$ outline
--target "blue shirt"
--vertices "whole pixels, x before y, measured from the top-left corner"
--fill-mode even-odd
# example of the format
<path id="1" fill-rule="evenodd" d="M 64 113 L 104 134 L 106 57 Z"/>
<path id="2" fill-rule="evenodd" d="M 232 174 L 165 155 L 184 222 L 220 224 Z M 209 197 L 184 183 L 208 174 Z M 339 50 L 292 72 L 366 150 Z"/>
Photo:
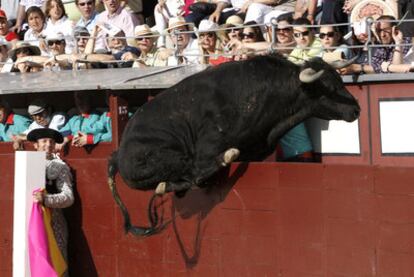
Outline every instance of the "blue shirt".
<path id="1" fill-rule="evenodd" d="M 31 122 L 31 120 L 23 116 L 12 113 L 10 113 L 7 118 L 5 123 L 0 123 L 0 141 L 10 142 L 12 136 L 22 134 L 29 126 Z"/>
<path id="2" fill-rule="evenodd" d="M 94 144 L 98 143 L 103 132 L 102 124 L 100 124 L 100 115 L 96 113 L 92 112 L 93 113 L 87 114 L 75 115 L 69 120 L 63 128 L 59 130 L 65 138 L 67 136 L 70 140 L 80 132 L 87 134 L 87 144 Z"/>
<path id="3" fill-rule="evenodd" d="M 300 123 L 286 133 L 279 141 L 279 145 L 281 146 L 283 153 L 283 158 L 286 159 L 291 158 L 296 156 L 313 150 L 312 143 L 305 127 L 304 123 Z"/>
<path id="4" fill-rule="evenodd" d="M 100 123 L 102 126 L 102 133 L 99 134 L 100 136 L 99 140 L 108 142 L 112 141 L 112 126 L 111 121 L 110 112 L 105 112 L 101 115 L 100 119 Z"/>
<path id="5" fill-rule="evenodd" d="M 81 17 L 77 23 L 76 26 L 85 27 L 91 35 L 93 30 L 96 25 L 97 21 L 97 14 L 96 10 L 89 20 L 86 21 Z"/>

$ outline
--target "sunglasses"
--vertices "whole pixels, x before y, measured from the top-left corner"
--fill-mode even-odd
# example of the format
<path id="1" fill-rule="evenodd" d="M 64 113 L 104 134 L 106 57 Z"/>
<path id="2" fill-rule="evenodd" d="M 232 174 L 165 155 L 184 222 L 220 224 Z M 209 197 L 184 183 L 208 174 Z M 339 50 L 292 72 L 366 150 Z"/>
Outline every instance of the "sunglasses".
<path id="1" fill-rule="evenodd" d="M 292 28 L 276 28 L 275 32 L 276 31 L 278 33 L 285 32 L 283 33 L 288 32 L 292 31 Z"/>
<path id="2" fill-rule="evenodd" d="M 335 33 L 336 32 L 330 32 L 326 33 L 320 33 L 319 36 L 320 39 L 324 39 L 325 37 L 332 38 L 334 37 Z"/>
<path id="3" fill-rule="evenodd" d="M 213 33 L 202 33 L 198 36 L 202 39 L 206 37 L 209 38 L 214 38 L 215 36 L 215 34 Z"/>
<path id="4" fill-rule="evenodd" d="M 251 32 L 249 33 L 244 33 L 242 34 L 242 38 L 244 39 L 248 38 L 249 39 L 254 39 L 256 37 L 255 33 L 251 33 Z"/>
<path id="5" fill-rule="evenodd" d="M 147 40 L 151 40 L 151 37 L 137 37 L 136 40 L 139 41 Z"/>
<path id="6" fill-rule="evenodd" d="M 87 1 L 89 2 L 79 2 L 78 4 L 79 6 L 83 6 L 87 5 L 88 6 L 92 6 L 93 4 L 93 2 L 91 1 Z"/>
<path id="7" fill-rule="evenodd" d="M 50 40 L 46 43 L 48 43 L 48 46 L 53 46 L 54 44 L 59 45 L 61 45 L 66 41 L 62 40 Z"/>
<path id="8" fill-rule="evenodd" d="M 299 37 L 309 36 L 310 31 L 309 33 L 309 31 L 306 31 L 302 32 L 298 32 L 293 34 L 295 38 L 301 38 Z"/>

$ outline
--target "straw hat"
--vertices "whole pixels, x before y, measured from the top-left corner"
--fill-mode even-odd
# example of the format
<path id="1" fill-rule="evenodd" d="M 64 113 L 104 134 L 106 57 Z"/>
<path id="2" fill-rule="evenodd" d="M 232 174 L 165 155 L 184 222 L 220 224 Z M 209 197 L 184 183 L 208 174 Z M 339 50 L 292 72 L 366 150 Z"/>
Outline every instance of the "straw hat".
<path id="1" fill-rule="evenodd" d="M 17 59 L 16 55 L 16 51 L 20 49 L 25 49 L 23 48 L 29 49 L 32 53 L 33 55 L 37 56 L 41 55 L 41 51 L 39 47 L 35 46 L 23 41 L 18 41 L 13 48 L 8 53 L 9 57 L 14 61 Z"/>
<path id="2" fill-rule="evenodd" d="M 158 32 L 153 30 L 146 24 L 142 24 L 135 27 L 134 32 L 135 37 L 145 36 L 152 35 L 158 35 Z"/>
<path id="3" fill-rule="evenodd" d="M 233 16 L 228 17 L 225 23 L 226 24 L 231 24 L 231 25 L 239 27 L 239 26 L 243 26 L 244 23 L 242 18 L 236 15 L 231 15 Z"/>
<path id="4" fill-rule="evenodd" d="M 178 16 L 180 17 L 174 17 L 170 18 L 168 24 L 168 28 L 164 31 L 167 33 L 168 33 L 173 29 L 183 26 L 188 26 L 189 31 L 193 31 L 194 29 L 194 24 L 190 22 L 186 22 L 184 18 L 185 17 Z"/>

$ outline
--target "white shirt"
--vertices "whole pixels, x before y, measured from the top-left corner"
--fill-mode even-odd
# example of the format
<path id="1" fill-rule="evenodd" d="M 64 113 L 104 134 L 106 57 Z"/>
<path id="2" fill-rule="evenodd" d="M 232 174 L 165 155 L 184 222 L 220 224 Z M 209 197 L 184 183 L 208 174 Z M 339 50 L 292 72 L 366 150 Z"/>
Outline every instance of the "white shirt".
<path id="1" fill-rule="evenodd" d="M 70 20 L 65 16 L 62 17 L 62 18 L 53 23 L 50 17 L 47 21 L 46 27 L 43 32 L 46 36 L 46 37 L 50 35 L 54 35 L 58 33 L 62 33 L 65 37 L 66 44 L 65 51 L 66 54 L 70 54 L 72 53 L 75 46 L 75 42 L 73 38 L 73 31 L 75 24 L 74 22 Z"/>
<path id="2" fill-rule="evenodd" d="M 47 127 L 51 129 L 53 129 L 57 131 L 62 128 L 65 124 L 66 123 L 66 119 L 65 115 L 57 113 L 55 114 L 53 114 L 51 119 Z M 40 125 L 34 121 L 29 125 L 28 129 L 23 132 L 23 134 L 27 135 L 30 131 L 35 130 L 33 129 L 45 128 L 44 126 Z"/>
<path id="3" fill-rule="evenodd" d="M 187 46 L 183 51 L 182 54 L 184 57 L 184 62 L 181 64 L 199 64 L 199 52 L 198 41 L 197 39 L 193 39 L 191 38 Z M 178 65 L 178 61 L 177 57 L 171 55 L 168 59 L 167 65 L 172 66 Z"/>

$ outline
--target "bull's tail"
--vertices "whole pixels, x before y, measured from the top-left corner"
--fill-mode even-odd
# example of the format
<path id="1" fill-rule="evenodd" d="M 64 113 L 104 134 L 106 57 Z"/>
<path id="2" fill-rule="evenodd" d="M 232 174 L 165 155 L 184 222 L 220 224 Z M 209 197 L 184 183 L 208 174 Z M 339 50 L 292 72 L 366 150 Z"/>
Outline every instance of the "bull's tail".
<path id="1" fill-rule="evenodd" d="M 108 184 L 114 198 L 117 204 L 120 208 L 124 219 L 124 228 L 126 233 L 130 232 L 137 236 L 148 236 L 157 233 L 160 229 L 160 227 L 157 227 L 158 223 L 158 218 L 154 202 L 156 195 L 153 196 L 150 202 L 148 210 L 149 219 L 151 226 L 149 227 L 143 227 L 133 226 L 131 223 L 130 217 L 126 207 L 122 201 L 118 193 L 116 188 L 115 177 L 118 171 L 118 167 L 117 150 L 112 155 L 108 161 Z"/>

